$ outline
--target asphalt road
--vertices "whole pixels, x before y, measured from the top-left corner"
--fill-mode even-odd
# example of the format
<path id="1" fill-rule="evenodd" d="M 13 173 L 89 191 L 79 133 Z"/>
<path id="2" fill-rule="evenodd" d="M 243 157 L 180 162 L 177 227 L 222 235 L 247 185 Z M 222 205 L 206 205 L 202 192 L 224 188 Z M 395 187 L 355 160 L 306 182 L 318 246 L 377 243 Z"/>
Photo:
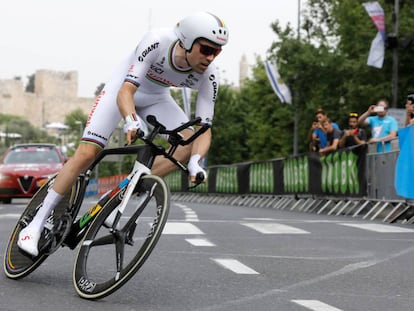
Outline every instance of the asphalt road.
<path id="1" fill-rule="evenodd" d="M 351 218 L 275 210 L 274 209 L 173 202 L 169 220 L 160 241 L 149 259 L 135 276 L 117 292 L 99 301 L 89 301 L 78 298 L 72 286 L 72 270 L 75 252 L 62 248 L 45 261 L 37 270 L 22 280 L 9 280 L 0 272 L 0 311 L 94 310 L 109 311 L 139 310 L 210 311 L 267 311 L 271 310 L 286 311 L 414 311 L 414 225 L 391 225 Z M 9 234 L 24 206 L 24 201 L 16 201 L 9 205 L 0 205 L 0 249 L 3 254 Z"/>

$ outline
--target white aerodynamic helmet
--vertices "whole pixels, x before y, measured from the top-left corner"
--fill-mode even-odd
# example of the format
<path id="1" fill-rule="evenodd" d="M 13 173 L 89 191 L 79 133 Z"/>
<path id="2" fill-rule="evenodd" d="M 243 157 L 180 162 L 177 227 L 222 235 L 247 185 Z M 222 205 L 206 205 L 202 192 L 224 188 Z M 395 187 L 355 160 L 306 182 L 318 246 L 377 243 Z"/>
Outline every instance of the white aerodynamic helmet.
<path id="1" fill-rule="evenodd" d="M 204 38 L 218 45 L 225 45 L 228 41 L 228 37 L 229 33 L 227 28 L 222 20 L 216 16 L 210 13 L 204 12 L 198 12 L 184 18 L 178 22 L 175 28 L 175 32 L 181 42 L 186 50 L 191 50 L 192 47 L 195 40 L 199 38 Z"/>

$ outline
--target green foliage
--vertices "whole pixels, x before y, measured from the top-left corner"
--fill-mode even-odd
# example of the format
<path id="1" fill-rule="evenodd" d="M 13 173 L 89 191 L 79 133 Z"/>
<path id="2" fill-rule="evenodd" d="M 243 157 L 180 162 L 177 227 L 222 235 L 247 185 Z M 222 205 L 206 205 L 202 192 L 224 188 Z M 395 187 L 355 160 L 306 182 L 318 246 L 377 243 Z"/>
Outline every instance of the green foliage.
<path id="1" fill-rule="evenodd" d="M 300 115 L 299 132 L 300 151 L 306 151 L 307 147 L 306 135 L 314 115 L 314 111 L 321 106 L 328 114 L 331 119 L 338 122 L 342 127 L 346 125 L 346 115 L 351 111 L 362 113 L 380 97 L 391 98 L 392 54 L 391 50 L 386 50 L 384 65 L 382 69 L 370 67 L 366 64 L 371 43 L 377 32 L 376 28 L 363 7 L 362 3 L 367 1 L 349 0 L 309 0 L 306 8 L 303 13 L 303 22 L 300 37 L 288 26 L 283 29 L 276 21 L 271 27 L 279 38 L 269 49 L 269 58 L 278 60 L 280 74 L 291 88 Z M 402 108 L 405 96 L 410 90 L 410 82 L 414 77 L 411 69 L 414 63 L 410 46 L 404 47 L 400 45 L 399 50 L 400 59 L 399 92 L 399 102 L 398 107 Z M 413 28 L 414 18 L 414 6 L 406 5 L 400 13 L 400 32 L 401 38 L 409 35 Z M 387 30 L 391 33 L 393 26 L 391 20 L 393 5 L 380 2 L 385 11 Z"/>
<path id="2" fill-rule="evenodd" d="M 264 70 L 263 64 L 258 58 L 258 63 L 253 70 L 253 79 L 249 80 L 241 90 L 241 100 L 244 106 L 245 116 L 244 126 L 246 133 L 246 144 L 248 147 L 248 156 L 246 160 L 262 160 L 290 155 L 292 147 L 293 117 L 293 111 L 291 106 L 286 104 L 281 103 L 271 88 Z"/>
<path id="3" fill-rule="evenodd" d="M 64 122 L 67 127 L 68 125 L 68 129 L 66 130 L 66 134 L 72 135 L 76 137 L 80 137 L 83 132 L 83 131 L 88 117 L 80 108 L 75 110 L 74 110 L 66 116 Z"/>
<path id="4" fill-rule="evenodd" d="M 0 139 L 0 152 L 4 151 L 8 147 L 17 143 L 51 143 L 58 144 L 59 140 L 55 137 L 49 136 L 45 130 L 37 128 L 30 124 L 30 122 L 22 118 L 22 117 L 4 114 L 0 114 L 0 131 L 5 133 L 5 137 Z M 21 136 L 18 138 L 14 138 L 10 135 L 13 134 L 18 134 Z"/>
<path id="5" fill-rule="evenodd" d="M 308 150 L 307 134 L 317 108 L 322 107 L 331 119 L 337 122 L 342 128 L 346 126 L 348 113 L 352 111 L 362 113 L 380 97 L 391 98 L 392 58 L 392 50 L 386 49 L 383 69 L 372 68 L 366 65 L 371 43 L 377 31 L 363 6 L 364 0 L 309 0 L 303 12 L 300 37 L 290 25 L 282 28 L 276 20 L 271 26 L 278 38 L 269 49 L 267 58 L 277 60 L 281 75 L 292 91 L 294 101 L 293 106 L 282 104 L 271 89 L 264 70 L 262 62 L 259 58 L 253 68 L 253 76 L 239 92 L 225 86 L 221 86 L 216 106 L 213 137 L 209 164 L 217 164 L 266 159 L 292 154 L 293 138 L 293 120 L 296 109 L 299 119 L 298 137 L 300 153 Z M 399 64 L 398 107 L 403 108 L 405 95 L 414 90 L 412 83 L 414 79 L 412 49 L 409 38 L 414 36 L 414 6 L 405 3 L 401 7 L 399 18 Z M 389 2 L 379 1 L 385 12 L 387 33 L 393 31 L 392 13 L 394 1 Z"/>
<path id="6" fill-rule="evenodd" d="M 247 154 L 246 127 L 245 121 L 246 119 L 244 103 L 240 100 L 240 96 L 239 92 L 234 90 L 228 85 L 220 86 L 215 107 L 215 112 L 212 130 L 212 145 L 209 152 L 208 159 L 208 165 L 219 164 L 224 164 L 242 162 L 248 158 Z"/>

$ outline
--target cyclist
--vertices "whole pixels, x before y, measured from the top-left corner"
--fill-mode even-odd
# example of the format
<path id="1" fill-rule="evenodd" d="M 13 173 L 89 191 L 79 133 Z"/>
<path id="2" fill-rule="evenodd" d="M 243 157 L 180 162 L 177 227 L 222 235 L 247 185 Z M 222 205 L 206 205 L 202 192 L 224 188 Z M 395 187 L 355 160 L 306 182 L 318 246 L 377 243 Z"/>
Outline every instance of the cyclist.
<path id="1" fill-rule="evenodd" d="M 212 124 L 214 107 L 219 85 L 218 72 L 212 63 L 228 40 L 228 30 L 220 18 L 207 12 L 198 12 L 184 18 L 172 29 L 161 29 L 148 32 L 138 44 L 136 48 L 117 68 L 98 97 L 90 112 L 80 144 L 74 155 L 62 168 L 33 220 L 19 234 L 18 246 L 26 252 L 34 256 L 38 255 L 38 242 L 45 223 L 53 208 L 57 205 L 74 182 L 79 174 L 89 166 L 101 149 L 105 147 L 111 134 L 121 120 L 125 120 L 124 131 L 129 145 L 139 129 L 146 131 L 146 125 L 144 121 L 148 115 L 155 115 L 159 121 L 170 130 L 188 121 L 188 117 L 170 95 L 169 86 L 186 87 L 198 90 L 198 94 L 195 115 L 201 117 L 204 124 Z M 191 181 L 194 182 L 197 173 L 202 172 L 207 175 L 198 162 L 207 154 L 211 140 L 211 130 L 208 130 L 190 145 L 176 150 L 177 160 L 184 161 L 189 159 L 188 166 Z M 159 156 L 155 161 L 152 173 L 163 177 L 177 167 L 166 159 Z M 188 129 L 180 133 L 186 138 L 191 136 L 192 130 Z"/>

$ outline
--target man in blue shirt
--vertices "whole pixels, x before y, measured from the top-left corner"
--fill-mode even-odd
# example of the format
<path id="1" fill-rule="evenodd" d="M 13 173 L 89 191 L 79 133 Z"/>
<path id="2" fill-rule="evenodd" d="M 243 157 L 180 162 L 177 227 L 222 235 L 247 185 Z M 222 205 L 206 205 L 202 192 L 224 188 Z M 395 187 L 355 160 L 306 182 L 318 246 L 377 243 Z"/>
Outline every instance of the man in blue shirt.
<path id="1" fill-rule="evenodd" d="M 359 117 L 358 123 L 362 125 L 368 125 L 371 129 L 371 138 L 368 143 L 377 143 L 377 152 L 387 152 L 391 151 L 391 140 L 397 136 L 398 126 L 397 120 L 393 117 L 387 115 L 389 105 L 388 101 L 384 99 L 380 99 L 376 105 L 371 105 L 366 112 Z M 376 116 L 371 116 L 369 115 L 376 113 Z"/>
<path id="2" fill-rule="evenodd" d="M 328 140 L 324 129 L 322 125 L 323 122 L 328 118 L 326 113 L 322 108 L 318 108 L 318 109 L 315 114 L 315 120 L 313 123 L 308 135 L 310 143 L 310 151 L 314 151 L 318 152 L 320 150 L 319 149 L 327 147 L 328 143 Z M 334 122 L 331 122 L 334 128 L 340 130 L 338 125 Z"/>

